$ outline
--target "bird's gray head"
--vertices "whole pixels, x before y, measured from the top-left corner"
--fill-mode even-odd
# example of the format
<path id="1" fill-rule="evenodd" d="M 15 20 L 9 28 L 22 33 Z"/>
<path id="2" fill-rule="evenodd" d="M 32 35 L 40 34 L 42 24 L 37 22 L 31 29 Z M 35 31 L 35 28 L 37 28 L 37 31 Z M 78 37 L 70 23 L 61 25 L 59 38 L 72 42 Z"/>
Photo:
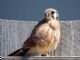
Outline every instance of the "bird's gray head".
<path id="1" fill-rule="evenodd" d="M 49 8 L 45 10 L 45 18 L 48 19 L 52 19 L 57 20 L 55 19 L 59 20 L 59 15 L 57 10 L 52 8 Z"/>

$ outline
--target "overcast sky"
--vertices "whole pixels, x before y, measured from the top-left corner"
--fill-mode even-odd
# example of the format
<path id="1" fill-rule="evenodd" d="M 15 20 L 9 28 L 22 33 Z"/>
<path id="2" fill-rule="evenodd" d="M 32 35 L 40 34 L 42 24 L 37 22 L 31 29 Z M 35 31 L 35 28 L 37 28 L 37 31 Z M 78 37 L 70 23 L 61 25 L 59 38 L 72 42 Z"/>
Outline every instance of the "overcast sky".
<path id="1" fill-rule="evenodd" d="M 60 16 L 60 20 L 80 20 L 80 0 L 0 0 L 0 19 L 4 19 L 15 20 L 30 20 L 41 21 L 39 20 L 43 19 L 44 15 L 44 10 L 48 8 L 54 8 L 58 10 Z"/>

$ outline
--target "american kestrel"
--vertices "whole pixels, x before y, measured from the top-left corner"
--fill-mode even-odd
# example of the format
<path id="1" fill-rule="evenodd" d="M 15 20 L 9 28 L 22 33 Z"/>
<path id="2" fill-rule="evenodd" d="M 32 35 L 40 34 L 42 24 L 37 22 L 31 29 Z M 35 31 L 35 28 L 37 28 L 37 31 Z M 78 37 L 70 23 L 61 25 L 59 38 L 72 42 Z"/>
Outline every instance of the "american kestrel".
<path id="1" fill-rule="evenodd" d="M 46 8 L 44 15 L 45 15 L 44 18 L 45 19 L 43 19 L 34 27 L 30 36 L 31 37 L 27 37 L 29 38 L 23 43 L 22 48 L 21 48 L 10 54 L 8 55 L 11 56 L 24 56 L 22 55 L 29 56 L 44 55 L 46 55 L 50 52 L 54 51 L 56 48 L 59 42 L 60 38 L 60 28 L 59 19 L 59 15 L 57 10 L 52 8 L 48 8 L 47 10 Z"/>

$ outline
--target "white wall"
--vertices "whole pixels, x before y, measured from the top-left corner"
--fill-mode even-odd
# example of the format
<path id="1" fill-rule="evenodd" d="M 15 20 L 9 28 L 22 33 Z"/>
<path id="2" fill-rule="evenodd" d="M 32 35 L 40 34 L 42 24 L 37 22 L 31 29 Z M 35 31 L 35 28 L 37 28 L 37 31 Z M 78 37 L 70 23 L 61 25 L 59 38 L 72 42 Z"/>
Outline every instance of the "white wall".
<path id="1" fill-rule="evenodd" d="M 0 52 L 1 50 L 0 55 L 2 56 L 6 56 L 10 53 L 21 47 L 23 42 L 25 41 L 30 34 L 35 24 L 36 26 L 37 22 L 31 21 L 23 21 L 9 20 L 4 20 L 0 19 Z M 61 26 L 61 38 L 60 43 L 55 53 L 57 57 L 58 56 L 80 56 L 80 21 L 78 20 L 74 21 L 62 21 L 60 22 Z M 52 55 L 54 54 L 49 54 Z"/>

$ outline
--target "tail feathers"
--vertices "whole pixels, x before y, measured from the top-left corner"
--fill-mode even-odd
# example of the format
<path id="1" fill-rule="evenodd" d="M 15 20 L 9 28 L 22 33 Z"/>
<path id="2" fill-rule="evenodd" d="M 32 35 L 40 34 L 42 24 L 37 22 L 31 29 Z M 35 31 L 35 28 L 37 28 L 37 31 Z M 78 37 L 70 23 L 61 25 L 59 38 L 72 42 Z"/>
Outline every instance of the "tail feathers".
<path id="1" fill-rule="evenodd" d="M 29 49 L 19 48 L 21 49 L 19 49 L 12 53 L 7 56 L 24 56 L 27 52 Z"/>

